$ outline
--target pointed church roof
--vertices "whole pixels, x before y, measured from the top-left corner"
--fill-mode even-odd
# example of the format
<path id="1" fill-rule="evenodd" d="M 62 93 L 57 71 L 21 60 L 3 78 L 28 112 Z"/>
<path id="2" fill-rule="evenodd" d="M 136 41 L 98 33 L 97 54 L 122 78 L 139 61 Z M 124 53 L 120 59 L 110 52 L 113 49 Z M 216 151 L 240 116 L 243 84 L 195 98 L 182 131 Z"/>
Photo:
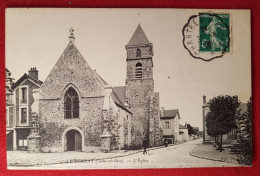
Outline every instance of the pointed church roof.
<path id="1" fill-rule="evenodd" d="M 136 29 L 132 37 L 129 42 L 126 46 L 133 46 L 142 45 L 151 44 L 151 43 L 146 36 L 140 24 L 139 24 Z"/>
<path id="2" fill-rule="evenodd" d="M 73 28 L 70 31 L 69 43 L 66 48 L 63 52 L 41 87 L 41 91 L 42 99 L 56 99 L 60 97 L 65 87 L 71 84 L 78 88 L 79 92 L 80 92 L 82 97 L 90 97 L 103 96 L 102 92 L 104 87 L 108 86 L 108 83 L 90 67 L 75 45 L 75 38 L 73 32 Z M 90 84 L 93 86 L 85 86 Z M 51 89 L 53 91 L 48 91 Z"/>

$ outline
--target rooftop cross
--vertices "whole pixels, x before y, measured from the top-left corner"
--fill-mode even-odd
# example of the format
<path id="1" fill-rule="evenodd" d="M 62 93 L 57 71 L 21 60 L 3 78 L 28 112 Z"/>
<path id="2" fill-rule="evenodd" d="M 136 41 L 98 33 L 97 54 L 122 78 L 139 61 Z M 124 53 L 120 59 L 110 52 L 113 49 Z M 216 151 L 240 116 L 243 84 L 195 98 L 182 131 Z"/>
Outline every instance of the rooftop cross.
<path id="1" fill-rule="evenodd" d="M 69 31 L 70 31 L 70 35 L 69 38 L 72 43 L 74 43 L 75 38 L 74 37 L 74 32 L 73 34 L 74 30 L 72 27 L 71 27 Z"/>
<path id="2" fill-rule="evenodd" d="M 71 27 L 69 31 L 70 31 L 70 36 L 74 36 L 73 31 L 74 33 L 74 29 Z"/>

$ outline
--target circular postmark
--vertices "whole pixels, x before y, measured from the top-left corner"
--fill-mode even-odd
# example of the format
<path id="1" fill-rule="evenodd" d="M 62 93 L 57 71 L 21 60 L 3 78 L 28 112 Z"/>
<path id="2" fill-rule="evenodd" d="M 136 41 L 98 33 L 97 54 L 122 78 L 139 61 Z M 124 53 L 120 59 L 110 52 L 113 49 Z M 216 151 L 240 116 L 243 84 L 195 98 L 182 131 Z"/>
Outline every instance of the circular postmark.
<path id="1" fill-rule="evenodd" d="M 226 53 L 230 53 L 230 15 L 228 14 L 199 13 L 199 15 L 194 15 L 190 17 L 188 21 L 184 26 L 182 31 L 183 37 L 183 43 L 184 47 L 188 50 L 190 55 L 194 58 L 203 60 L 204 61 L 210 61 L 216 58 L 220 58 Z"/>

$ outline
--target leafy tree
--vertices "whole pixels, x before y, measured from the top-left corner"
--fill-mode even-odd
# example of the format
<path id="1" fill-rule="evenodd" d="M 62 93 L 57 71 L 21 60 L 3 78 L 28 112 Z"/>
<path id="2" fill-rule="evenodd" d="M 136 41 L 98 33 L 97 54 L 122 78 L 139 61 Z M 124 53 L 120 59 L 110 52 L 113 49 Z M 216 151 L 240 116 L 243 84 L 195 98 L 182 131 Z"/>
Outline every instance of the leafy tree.
<path id="1" fill-rule="evenodd" d="M 214 118 L 213 113 L 208 113 L 206 117 L 206 122 L 207 134 L 214 137 L 215 138 L 215 142 L 217 145 L 218 141 L 218 136 L 217 125 Z"/>
<path id="2" fill-rule="evenodd" d="M 219 135 L 220 135 L 220 145 L 219 143 L 220 152 L 222 152 L 222 137 L 223 135 L 228 133 L 229 132 L 233 129 L 237 127 L 236 124 L 235 118 L 237 110 L 238 106 L 239 107 L 240 103 L 237 96 L 233 96 L 225 95 L 226 96 L 221 95 L 212 99 L 209 104 L 210 104 L 210 110 L 206 118 L 206 125 L 208 132 L 208 134 L 215 137 Z"/>
<path id="3" fill-rule="evenodd" d="M 188 131 L 188 135 L 190 135 L 195 134 L 194 129 L 190 124 L 187 124 Z"/>
<path id="4" fill-rule="evenodd" d="M 234 150 L 238 158 L 237 159 L 238 163 L 245 165 L 252 165 L 252 97 L 251 97 L 248 102 L 247 105 L 247 111 L 242 114 L 238 113 L 237 116 L 237 120 L 239 128 L 238 129 L 238 135 L 237 142 L 232 148 L 233 152 Z"/>
<path id="5" fill-rule="evenodd" d="M 189 124 L 187 124 L 188 132 L 189 135 L 193 135 L 191 134 L 197 135 L 196 130 Z"/>

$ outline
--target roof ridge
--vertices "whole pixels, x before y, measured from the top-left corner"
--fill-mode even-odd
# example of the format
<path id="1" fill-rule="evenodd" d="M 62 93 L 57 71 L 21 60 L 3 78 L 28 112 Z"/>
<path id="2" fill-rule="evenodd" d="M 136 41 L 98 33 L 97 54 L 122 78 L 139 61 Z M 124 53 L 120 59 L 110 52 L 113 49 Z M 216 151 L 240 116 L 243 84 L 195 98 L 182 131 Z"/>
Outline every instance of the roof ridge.
<path id="1" fill-rule="evenodd" d="M 40 80 L 33 77 L 26 73 L 24 73 L 23 76 L 22 76 L 14 83 L 13 83 L 11 87 L 13 88 L 11 89 L 15 89 L 16 88 L 19 83 L 20 85 L 21 80 L 26 79 L 24 78 L 29 78 L 33 80 L 34 82 L 35 80 L 37 85 L 38 83 L 40 87 L 43 82 Z"/>
<path id="2" fill-rule="evenodd" d="M 94 73 L 97 75 L 98 79 L 100 79 L 101 82 L 105 85 L 110 85 L 97 73 L 94 69 Z"/>

